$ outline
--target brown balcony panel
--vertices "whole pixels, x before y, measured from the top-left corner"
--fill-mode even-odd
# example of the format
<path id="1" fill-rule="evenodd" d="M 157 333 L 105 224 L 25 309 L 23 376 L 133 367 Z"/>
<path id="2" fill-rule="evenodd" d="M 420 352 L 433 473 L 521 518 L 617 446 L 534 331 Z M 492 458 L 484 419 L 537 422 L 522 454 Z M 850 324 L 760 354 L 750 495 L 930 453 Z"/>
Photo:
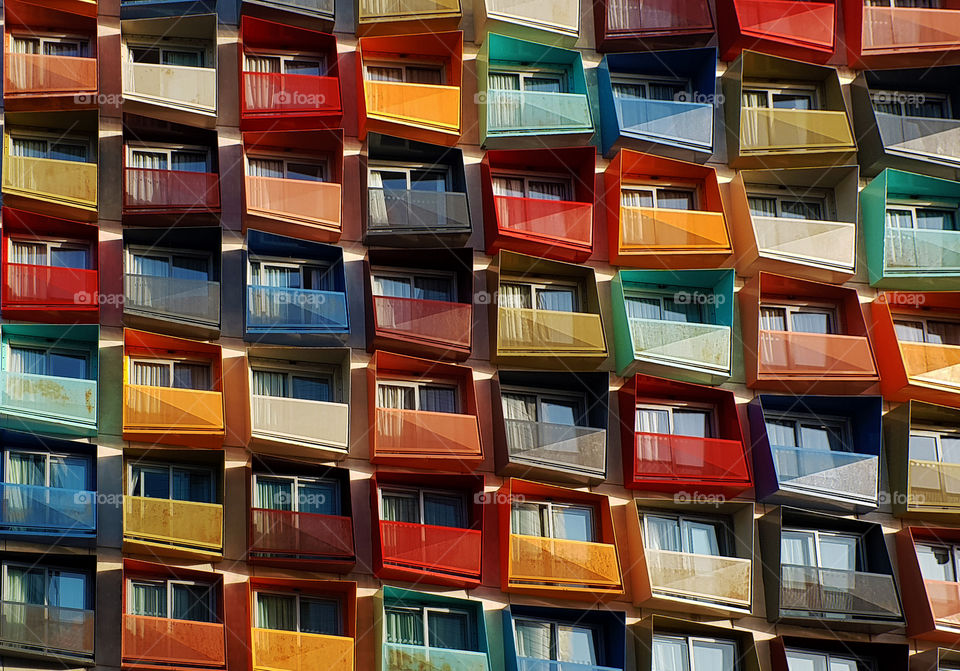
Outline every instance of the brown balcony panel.
<path id="1" fill-rule="evenodd" d="M 945 49 L 955 49 L 960 38 L 960 9 L 942 9 L 901 7 L 863 6 L 862 52 L 867 56 L 869 52 L 914 51 Z"/>
<path id="2" fill-rule="evenodd" d="M 477 458 L 481 457 L 479 430 L 477 417 L 470 415 L 412 410 L 376 408 L 376 441 L 375 456 L 386 457 L 400 457 Z"/>
<path id="3" fill-rule="evenodd" d="M 951 627 L 960 627 L 960 583 L 950 581 L 924 580 L 926 593 L 935 621 Z"/>
<path id="4" fill-rule="evenodd" d="M 477 530 L 380 520 L 381 545 L 384 563 L 416 569 L 425 569 L 448 574 L 479 576 L 481 557 L 481 532 Z"/>
<path id="5" fill-rule="evenodd" d="M 960 390 L 960 346 L 941 345 L 907 342 L 900 342 L 900 349 L 907 376 L 913 381 L 939 387 L 945 387 L 953 391 Z"/>
<path id="6" fill-rule="evenodd" d="M 867 337 L 759 330 L 759 374 L 777 377 L 827 376 L 832 377 L 867 377 L 876 375 L 876 368 Z"/>
<path id="7" fill-rule="evenodd" d="M 36 605 L 7 601 L 2 601 L 2 622 L 0 622 L 0 641 L 5 644 L 53 651 L 84 656 L 92 656 L 94 651 L 94 611 Z"/>
<path id="8" fill-rule="evenodd" d="M 222 624 L 123 614 L 123 660 L 159 663 L 169 663 L 203 667 L 223 667 L 225 663 L 225 647 L 224 628 Z"/>
<path id="9" fill-rule="evenodd" d="M 278 510 L 260 509 L 251 509 L 251 552 L 291 555 L 304 555 L 335 558 L 350 560 L 354 557 L 352 520 L 348 517 Z"/>
<path id="10" fill-rule="evenodd" d="M 246 176 L 246 205 L 248 213 L 266 217 L 322 226 L 339 231 L 341 226 L 341 198 L 342 188 L 340 184 L 325 182 L 315 182 L 302 180 Z"/>
<path id="11" fill-rule="evenodd" d="M 97 60 L 93 58 L 72 57 L 8 52 L 4 54 L 5 86 L 4 90 L 6 94 L 67 94 L 97 90 Z"/>
<path id="12" fill-rule="evenodd" d="M 462 348 L 470 348 L 470 333 L 472 322 L 472 305 L 463 303 L 382 296 L 373 296 L 374 310 L 378 334 L 395 336 L 402 339 L 411 339 Z"/>

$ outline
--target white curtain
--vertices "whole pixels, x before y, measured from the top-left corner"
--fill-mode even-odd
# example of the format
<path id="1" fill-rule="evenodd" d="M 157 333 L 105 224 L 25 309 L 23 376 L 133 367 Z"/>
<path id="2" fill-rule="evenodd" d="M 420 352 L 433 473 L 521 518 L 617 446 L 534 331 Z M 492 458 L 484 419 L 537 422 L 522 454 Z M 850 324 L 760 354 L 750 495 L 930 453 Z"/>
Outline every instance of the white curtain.
<path id="1" fill-rule="evenodd" d="M 652 550 L 672 551 L 677 552 L 681 551 L 682 545 L 679 526 L 676 519 L 652 516 L 647 515 L 644 519 L 644 546 Z"/>
<path id="2" fill-rule="evenodd" d="M 287 374 L 278 372 L 258 370 L 254 370 L 252 377 L 252 394 L 261 396 L 282 397 L 286 396 L 285 390 L 286 386 Z"/>
<path id="3" fill-rule="evenodd" d="M 170 387 L 170 366 L 165 363 L 160 363 L 141 361 L 133 361 L 130 372 L 130 384 L 158 387 Z"/>
<path id="4" fill-rule="evenodd" d="M 11 241 L 10 262 L 16 264 L 24 264 L 42 266 L 48 265 L 47 256 L 47 246 L 44 244 L 25 241 Z"/>
<path id="5" fill-rule="evenodd" d="M 511 533 L 532 536 L 547 537 L 549 530 L 548 521 L 546 517 L 546 506 L 538 503 L 517 502 L 512 504 L 511 515 Z"/>
<path id="6" fill-rule="evenodd" d="M 527 621 L 516 621 L 515 626 L 517 638 L 517 654 L 521 657 L 545 660 L 551 659 L 552 626 L 550 622 Z"/>
<path id="7" fill-rule="evenodd" d="M 641 23 L 640 19 L 641 15 L 641 4 L 642 0 L 608 0 L 607 5 L 607 29 L 610 31 L 618 31 L 639 28 Z"/>
<path id="8" fill-rule="evenodd" d="M 250 158 L 248 161 L 248 173 L 250 177 L 284 178 L 285 174 L 284 169 L 284 164 L 282 160 L 258 158 Z"/>
<path id="9" fill-rule="evenodd" d="M 42 375 L 46 374 L 47 355 L 45 351 L 36 349 L 10 346 L 8 350 L 9 359 L 8 370 L 14 373 L 22 373 L 38 375 Z"/>
<path id="10" fill-rule="evenodd" d="M 500 93 L 504 91 L 521 91 L 520 75 L 516 73 L 500 73 L 490 72 L 488 76 L 488 99 L 487 103 L 488 123 L 489 127 L 495 129 L 508 129 L 520 127 L 522 115 L 522 98 L 521 94 Z"/>
<path id="11" fill-rule="evenodd" d="M 529 309 L 533 307 L 532 300 L 532 287 L 528 285 L 512 284 L 501 284 L 499 289 L 498 302 L 499 306 L 509 308 L 520 308 Z"/>
<path id="12" fill-rule="evenodd" d="M 164 584 L 160 583 L 133 582 L 131 586 L 132 599 L 128 607 L 131 614 L 145 616 L 167 618 L 167 592 Z"/>
<path id="13" fill-rule="evenodd" d="M 529 185 L 529 197 L 533 199 L 557 201 L 569 200 L 568 189 L 566 183 L 530 180 Z"/>
<path id="14" fill-rule="evenodd" d="M 402 68 L 382 66 L 367 66 L 366 70 L 367 74 L 367 79 L 371 81 L 396 82 L 402 82 L 404 81 Z"/>
<path id="15" fill-rule="evenodd" d="M 786 315 L 786 311 L 782 308 L 760 307 L 760 329 L 774 331 L 787 331 Z"/>
<path id="16" fill-rule="evenodd" d="M 677 638 L 655 636 L 653 640 L 653 668 L 657 671 L 690 671 L 689 660 L 689 654 L 686 640 Z"/>
<path id="17" fill-rule="evenodd" d="M 18 157 L 47 158 L 48 145 L 46 140 L 31 139 L 25 138 L 11 138 L 11 152 L 12 156 Z"/>
<path id="18" fill-rule="evenodd" d="M 410 410 L 415 409 L 415 389 L 411 387 L 385 384 L 379 384 L 377 391 L 377 406 L 381 408 L 400 409 L 406 409 Z"/>
<path id="19" fill-rule="evenodd" d="M 660 300 L 658 298 L 640 297 L 631 297 L 629 296 L 625 298 L 625 305 L 628 318 L 637 319 L 647 319 L 658 320 L 663 318 Z"/>

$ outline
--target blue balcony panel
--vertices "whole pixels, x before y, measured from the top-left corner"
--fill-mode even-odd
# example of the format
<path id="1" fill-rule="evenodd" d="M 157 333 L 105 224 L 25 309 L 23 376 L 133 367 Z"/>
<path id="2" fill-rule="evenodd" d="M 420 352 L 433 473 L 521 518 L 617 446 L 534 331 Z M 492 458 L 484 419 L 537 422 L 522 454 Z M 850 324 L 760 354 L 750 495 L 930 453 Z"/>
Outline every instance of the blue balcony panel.
<path id="1" fill-rule="evenodd" d="M 94 535 L 96 531 L 96 492 L 48 487 L 5 483 L 0 483 L 0 526 L 4 533 L 31 535 L 55 533 L 59 536 L 81 537 Z"/>
<path id="2" fill-rule="evenodd" d="M 349 331 L 346 294 L 342 292 L 296 289 L 254 285 L 250 285 L 247 294 L 247 332 L 255 332 L 340 333 L 345 333 Z"/>

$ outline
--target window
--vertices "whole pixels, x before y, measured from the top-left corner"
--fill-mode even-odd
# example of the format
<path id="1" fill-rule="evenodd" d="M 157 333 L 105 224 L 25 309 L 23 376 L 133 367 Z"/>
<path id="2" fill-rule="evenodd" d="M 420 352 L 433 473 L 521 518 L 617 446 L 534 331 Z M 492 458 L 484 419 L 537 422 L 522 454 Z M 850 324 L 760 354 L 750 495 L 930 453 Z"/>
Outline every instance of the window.
<path id="1" fill-rule="evenodd" d="M 537 200 L 564 201 L 573 201 L 573 184 L 569 178 L 563 178 L 544 176 L 528 176 L 499 174 L 492 177 L 494 195 L 498 197 L 525 198 Z"/>
<path id="2" fill-rule="evenodd" d="M 748 185 L 748 202 L 751 215 L 757 217 L 770 217 L 790 219 L 823 221 L 830 220 L 834 217 L 830 201 L 826 193 L 805 189 L 802 195 L 787 192 L 782 194 L 767 192 L 752 188 Z"/>
<path id="3" fill-rule="evenodd" d="M 249 260 L 250 286 L 267 287 L 282 289 L 297 289 L 311 291 L 336 291 L 336 275 L 331 270 L 331 266 L 313 261 L 303 261 L 291 259 L 274 259 L 267 257 L 252 256 Z"/>
<path id="4" fill-rule="evenodd" d="M 644 403 L 637 406 L 635 420 L 635 430 L 639 433 L 686 436 L 704 438 L 714 438 L 714 418 L 712 410 L 708 408 L 702 408 L 686 405 L 682 406 L 658 405 Z"/>
<path id="5" fill-rule="evenodd" d="M 8 263 L 50 267 L 80 269 L 90 269 L 91 265 L 90 256 L 90 247 L 88 243 L 63 240 L 47 240 L 10 238 L 8 250 Z"/>
<path id="6" fill-rule="evenodd" d="M 748 108 L 759 108 L 805 110 L 817 110 L 817 91 L 815 87 L 795 86 L 785 87 L 749 86 L 745 85 L 742 94 L 742 106 Z"/>
<path id="7" fill-rule="evenodd" d="M 960 547 L 952 544 L 929 543 L 917 543 L 915 547 L 918 561 L 923 579 L 948 582 L 957 582 L 960 554 Z"/>
<path id="8" fill-rule="evenodd" d="M 849 655 L 791 650 L 787 650 L 786 655 L 788 666 L 791 670 L 795 669 L 802 671 L 873 671 L 874 667 L 872 663 L 863 661 Z"/>
<path id="9" fill-rule="evenodd" d="M 833 334 L 838 332 L 836 310 L 832 308 L 803 305 L 768 305 L 760 305 L 760 329 L 770 331 L 783 331 L 818 334 Z"/>
<path id="10" fill-rule="evenodd" d="M 720 521 L 688 517 L 680 515 L 663 514 L 659 513 L 641 513 L 642 517 L 644 538 L 644 547 L 648 549 L 714 556 L 732 556 L 731 547 L 731 531 L 726 523 Z"/>
<path id="11" fill-rule="evenodd" d="M 132 615 L 212 623 L 219 622 L 217 607 L 216 585 L 194 581 L 167 579 L 128 579 L 127 584 L 127 612 Z"/>
<path id="12" fill-rule="evenodd" d="M 798 567 L 814 567 L 844 571 L 853 571 L 860 570 L 861 563 L 860 536 L 828 531 L 788 529 L 784 528 L 781 537 L 781 565 Z"/>
<path id="13" fill-rule="evenodd" d="M 455 385 L 423 380 L 418 381 L 396 380 L 391 380 L 387 382 L 377 382 L 377 408 L 415 410 L 430 412 L 459 413 L 459 388 Z"/>
<path id="14" fill-rule="evenodd" d="M 211 365 L 206 362 L 201 362 L 153 359 L 147 360 L 130 359 L 130 379 L 129 384 L 146 386 L 207 391 L 211 391 Z"/>
<path id="15" fill-rule="evenodd" d="M 911 316 L 894 318 L 894 325 L 898 341 L 926 343 L 930 344 L 960 346 L 960 322 L 923 318 L 916 318 Z"/>
<path id="16" fill-rule="evenodd" d="M 910 433 L 908 447 L 910 460 L 937 462 L 953 464 L 960 464 L 960 432 L 951 429 L 930 427 L 912 427 Z"/>
<path id="17" fill-rule="evenodd" d="M 128 274 L 139 276 L 205 282 L 211 281 L 213 261 L 211 254 L 201 252 L 188 252 L 158 248 L 129 247 L 126 253 Z M 143 299 L 150 300 L 149 292 L 145 291 L 150 288 L 143 284 L 144 291 Z M 154 300 L 159 303 L 162 296 L 158 296 Z"/>
<path id="18" fill-rule="evenodd" d="M 887 229 L 914 229 L 948 231 L 959 231 L 957 217 L 957 207 L 955 203 L 918 202 L 906 203 L 891 199 L 886 211 L 885 221 Z"/>
<path id="19" fill-rule="evenodd" d="M 254 474 L 254 507 L 263 509 L 337 516 L 341 515 L 341 504 L 339 481 L 312 477 L 265 474 Z"/>
<path id="20" fill-rule="evenodd" d="M 325 635 L 340 636 L 342 632 L 339 602 L 335 599 L 296 594 L 271 593 L 256 590 L 255 595 L 256 612 L 255 617 L 256 627 L 266 629 Z"/>
<path id="21" fill-rule="evenodd" d="M 133 63 L 200 68 L 208 67 L 205 64 L 205 49 L 200 47 L 180 46 L 137 45 L 128 43 L 129 58 Z"/>
<path id="22" fill-rule="evenodd" d="M 398 522 L 465 529 L 469 527 L 466 497 L 463 493 L 458 492 L 396 487 L 381 487 L 380 492 L 380 519 L 389 522 Z"/>
<path id="23" fill-rule="evenodd" d="M 683 302 L 677 300 L 676 291 L 668 294 L 637 294 L 625 296 L 625 303 L 628 319 L 642 319 L 662 321 L 690 323 L 706 323 L 702 305 L 691 301 Z"/>
<path id="24" fill-rule="evenodd" d="M 426 63 L 408 64 L 388 63 L 390 64 L 365 63 L 365 77 L 368 81 L 405 83 L 433 85 L 444 85 L 445 72 L 443 65 Z"/>
<path id="25" fill-rule="evenodd" d="M 593 627 L 578 624 L 522 618 L 514 619 L 517 653 L 518 657 L 539 660 L 552 660 L 587 665 L 598 665 L 602 659 L 601 651 L 597 643 L 598 633 Z"/>
<path id="26" fill-rule="evenodd" d="M 7 359 L 5 368 L 9 373 L 77 379 L 91 379 L 92 375 L 89 352 L 58 347 L 46 347 L 37 345 L 6 342 Z"/>
<path id="27" fill-rule="evenodd" d="M 2 568 L 3 572 L 3 588 L 2 599 L 9 610 L 4 619 L 20 625 L 31 624 L 37 621 L 38 615 L 12 605 L 19 604 L 82 610 L 90 610 L 90 599 L 87 573 L 73 569 L 4 563 Z M 67 617 L 66 612 L 60 617 Z"/>
<path id="28" fill-rule="evenodd" d="M 89 57 L 89 41 L 84 38 L 37 35 L 11 35 L 12 53 L 17 54 L 29 54 L 62 57 Z"/>
<path id="29" fill-rule="evenodd" d="M 37 158 L 75 162 L 88 162 L 89 142 L 63 137 L 52 137 L 48 138 L 39 136 L 21 135 L 11 132 L 10 139 L 11 155 L 15 157 Z"/>
<path id="30" fill-rule="evenodd" d="M 535 70 L 522 70 L 512 71 L 498 70 L 492 68 L 488 75 L 488 88 L 494 90 L 521 91 L 543 93 L 565 93 L 565 73 L 561 71 Z"/>
<path id="31" fill-rule="evenodd" d="M 430 648 L 475 651 L 478 645 L 475 639 L 475 627 L 473 616 L 468 612 L 455 609 L 430 606 L 415 606 L 389 604 L 384 606 L 384 626 L 387 643 Z"/>
<path id="32" fill-rule="evenodd" d="M 373 269 L 372 274 L 372 292 L 374 296 L 450 302 L 455 302 L 457 297 L 455 277 L 452 273 L 426 273 L 391 270 L 381 270 Z"/>
<path id="33" fill-rule="evenodd" d="M 450 171 L 448 166 L 382 163 L 370 165 L 368 174 L 369 188 L 400 191 L 418 191 L 436 193 L 443 193 L 448 190 L 450 179 Z"/>
<path id="34" fill-rule="evenodd" d="M 872 7 L 891 7 L 914 8 L 928 8 L 937 9 L 941 7 L 941 0 L 865 0 L 865 6 Z"/>
<path id="35" fill-rule="evenodd" d="M 176 466 L 168 464 L 138 463 L 129 465 L 129 495 L 136 497 L 185 501 L 199 503 L 216 503 L 217 498 L 215 477 L 212 469 L 200 467 Z"/>
<path id="36" fill-rule="evenodd" d="M 323 161 L 317 161 L 313 159 L 258 157 L 248 157 L 247 162 L 247 175 L 253 177 L 258 177 L 319 182 L 328 182 L 327 162 Z"/>
<path id="37" fill-rule="evenodd" d="M 211 172 L 210 150 L 203 147 L 185 147 L 169 145 L 127 145 L 127 167 L 132 169 L 155 170 L 166 170 L 182 172 L 207 173 Z"/>
<path id="38" fill-rule="evenodd" d="M 579 303 L 579 287 L 561 282 L 553 282 L 544 280 L 536 283 L 530 282 L 521 283 L 505 278 L 500 283 L 498 295 L 499 307 L 506 308 L 531 309 L 564 312 L 577 312 Z"/>
<path id="39" fill-rule="evenodd" d="M 695 188 L 685 188 L 666 185 L 661 186 L 645 185 L 625 186 L 621 191 L 621 207 L 670 209 L 677 210 L 697 210 L 697 192 Z"/>
<path id="40" fill-rule="evenodd" d="M 91 463 L 90 458 L 78 455 L 60 454 L 11 449 L 4 452 L 4 482 L 8 484 L 65 489 L 80 491 L 90 490 L 92 484 Z M 8 499 L 6 503 L 10 505 L 12 501 Z"/>
<path id="41" fill-rule="evenodd" d="M 582 394 L 566 393 L 545 393 L 537 391 L 514 389 L 502 389 L 501 400 L 505 419 L 571 426 L 586 426 L 586 399 Z"/>
<path id="42" fill-rule="evenodd" d="M 653 671 L 736 671 L 738 652 L 736 643 L 728 640 L 687 636 L 653 635 Z"/>
<path id="43" fill-rule="evenodd" d="M 596 542 L 596 535 L 594 521 L 594 510 L 592 506 L 552 502 L 516 501 L 512 503 L 511 520 L 511 533 L 515 534 L 587 542 Z"/>
<path id="44" fill-rule="evenodd" d="M 244 54 L 244 71 L 253 73 L 298 75 L 311 76 L 327 76 L 326 59 L 323 55 L 279 54 L 249 54 Z"/>
<path id="45" fill-rule="evenodd" d="M 689 101 L 691 88 L 689 80 L 675 79 L 659 79 L 636 77 L 636 78 L 617 75 L 611 83 L 614 97 L 621 100 L 631 100 L 646 99 L 660 101 Z"/>
<path id="46" fill-rule="evenodd" d="M 853 452 L 849 421 L 845 419 L 827 418 L 816 416 L 795 417 L 770 413 L 765 413 L 765 423 L 768 439 L 772 446 L 800 448 L 808 450 Z"/>
<path id="47" fill-rule="evenodd" d="M 279 370 L 271 370 L 255 368 L 251 372 L 252 377 L 251 394 L 255 396 L 265 396 L 277 398 L 285 398 L 323 402 L 339 402 L 339 397 L 332 373 L 327 373 L 304 371 L 298 373 L 295 369 Z"/>
<path id="48" fill-rule="evenodd" d="M 875 111 L 900 116 L 946 119 L 952 118 L 949 98 L 944 94 L 925 92 L 871 91 L 871 100 Z"/>

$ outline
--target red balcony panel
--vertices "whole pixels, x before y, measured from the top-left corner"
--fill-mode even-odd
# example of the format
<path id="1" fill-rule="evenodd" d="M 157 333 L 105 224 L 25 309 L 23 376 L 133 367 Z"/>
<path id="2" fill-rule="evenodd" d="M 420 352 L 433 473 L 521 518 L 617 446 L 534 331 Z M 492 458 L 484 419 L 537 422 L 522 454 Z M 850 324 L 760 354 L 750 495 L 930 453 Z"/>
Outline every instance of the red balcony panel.
<path id="1" fill-rule="evenodd" d="M 2 298 L 4 306 L 14 306 L 19 305 L 69 308 L 74 306 L 87 307 L 98 304 L 98 271 L 91 270 L 8 263 Z"/>
<path id="2" fill-rule="evenodd" d="M 928 601 L 935 621 L 954 627 L 960 627 L 960 583 L 934 580 L 924 580 Z"/>
<path id="3" fill-rule="evenodd" d="M 25 54 L 8 52 L 4 54 L 5 95 L 29 94 L 34 95 L 71 94 L 97 91 L 97 58 L 54 56 L 42 54 Z"/>
<path id="4" fill-rule="evenodd" d="M 348 517 L 264 509 L 251 509 L 250 549 L 251 553 L 271 553 L 310 556 L 352 561 L 354 556 L 352 519 Z"/>
<path id="5" fill-rule="evenodd" d="M 220 207 L 219 178 L 217 173 L 202 173 L 183 171 L 129 168 L 125 168 L 125 189 L 123 206 L 124 212 L 218 211 Z"/>
<path id="6" fill-rule="evenodd" d="M 124 614 L 122 646 L 124 662 L 140 663 L 207 668 L 225 668 L 225 632 L 223 624 Z"/>
<path id="7" fill-rule="evenodd" d="M 336 113 L 340 111 L 341 104 L 338 78 L 293 74 L 244 72 L 242 110 L 243 115 L 268 114 L 320 113 Z"/>
<path id="8" fill-rule="evenodd" d="M 498 224 L 502 233 L 538 238 L 547 243 L 554 242 L 562 242 L 589 248 L 592 244 L 592 205 L 588 203 L 557 201 L 501 196 L 495 197 Z"/>
<path id="9" fill-rule="evenodd" d="M 832 50 L 834 39 L 834 29 L 836 9 L 833 2 L 802 2 L 795 0 L 736 0 L 737 12 L 743 31 L 760 38 L 769 38 L 811 43 Z"/>
<path id="10" fill-rule="evenodd" d="M 645 49 L 664 49 L 703 46 L 714 33 L 715 27 L 709 3 L 705 0 L 655 0 L 638 3 L 634 0 L 604 0 L 594 3 L 594 18 L 598 51 L 631 51 Z"/>
<path id="11" fill-rule="evenodd" d="M 464 303 L 382 296 L 373 296 L 375 322 L 378 335 L 389 335 L 397 338 L 420 341 L 469 350 L 471 344 L 472 304 Z"/>
<path id="12" fill-rule="evenodd" d="M 634 476 L 637 481 L 652 480 L 673 480 L 712 481 L 737 483 L 750 481 L 743 445 L 740 441 L 662 434 L 636 433 Z"/>
<path id="13" fill-rule="evenodd" d="M 380 536 L 383 562 L 414 570 L 423 570 L 480 579 L 481 570 L 481 531 L 476 530 L 380 520 Z"/>

